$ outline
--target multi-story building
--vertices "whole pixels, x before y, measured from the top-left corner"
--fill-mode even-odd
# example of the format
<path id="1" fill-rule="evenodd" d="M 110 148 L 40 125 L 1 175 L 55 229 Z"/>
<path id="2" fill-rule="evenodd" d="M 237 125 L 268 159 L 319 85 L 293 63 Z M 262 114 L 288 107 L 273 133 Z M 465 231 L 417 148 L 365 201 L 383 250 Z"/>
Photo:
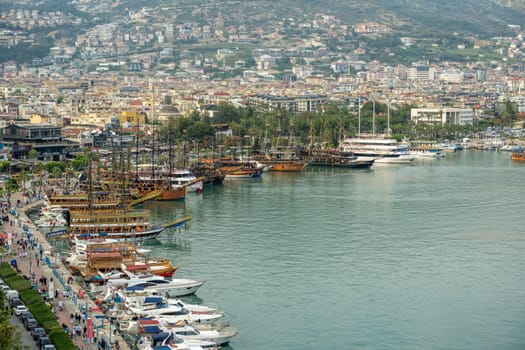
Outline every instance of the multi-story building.
<path id="1" fill-rule="evenodd" d="M 18 159 L 26 157 L 31 149 L 35 149 L 38 153 L 38 156 L 48 160 L 62 160 L 67 152 L 67 149 L 73 145 L 67 143 L 62 140 L 61 132 L 61 128 L 56 126 L 45 124 L 36 125 L 32 124 L 11 124 L 0 129 L 0 142 L 11 149 L 13 158 Z"/>
<path id="2" fill-rule="evenodd" d="M 434 80 L 435 78 L 435 69 L 431 67 L 422 65 L 416 65 L 418 66 L 414 66 L 407 69 L 407 80 Z"/>
<path id="3" fill-rule="evenodd" d="M 444 107 L 442 108 L 415 108 L 411 109 L 411 120 L 417 124 L 421 123 L 439 125 L 468 125 L 473 123 L 474 115 L 473 109 L 467 108 L 458 108 Z"/>
<path id="4" fill-rule="evenodd" d="M 259 94 L 249 97 L 248 103 L 259 111 L 282 110 L 297 112 L 314 112 L 319 110 L 325 104 L 327 100 L 326 96 L 314 94 L 310 95 L 300 95 L 292 97 L 286 96 L 281 96 L 265 94 Z"/>

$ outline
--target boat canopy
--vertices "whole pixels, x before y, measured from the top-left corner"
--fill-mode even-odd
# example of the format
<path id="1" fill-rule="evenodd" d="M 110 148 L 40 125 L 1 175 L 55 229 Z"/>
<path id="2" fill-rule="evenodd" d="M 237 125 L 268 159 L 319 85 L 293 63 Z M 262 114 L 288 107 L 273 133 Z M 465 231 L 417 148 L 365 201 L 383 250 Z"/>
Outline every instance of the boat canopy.
<path id="1" fill-rule="evenodd" d="M 152 341 L 154 344 L 158 342 L 161 342 L 165 340 L 171 336 L 171 333 L 166 332 L 162 332 L 162 333 L 155 334 L 151 336 Z"/>
<path id="2" fill-rule="evenodd" d="M 153 303 L 157 304 L 162 302 L 163 300 L 163 298 L 162 297 L 154 296 L 148 296 L 144 298 L 144 303 Z"/>
<path id="3" fill-rule="evenodd" d="M 149 326 L 144 326 L 143 329 L 144 333 L 150 333 L 148 334 L 155 333 L 155 334 L 161 332 L 161 328 L 157 325 L 153 325 Z"/>

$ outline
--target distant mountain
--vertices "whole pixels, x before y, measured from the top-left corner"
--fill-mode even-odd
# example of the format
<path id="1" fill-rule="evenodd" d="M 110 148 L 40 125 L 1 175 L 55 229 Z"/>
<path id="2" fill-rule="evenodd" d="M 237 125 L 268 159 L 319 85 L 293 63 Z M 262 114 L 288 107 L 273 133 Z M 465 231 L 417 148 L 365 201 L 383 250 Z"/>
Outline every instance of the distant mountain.
<path id="1" fill-rule="evenodd" d="M 36 57 L 45 57 L 42 53 L 57 45 L 74 45 L 77 35 L 87 32 L 101 25 L 113 23 L 120 29 L 131 26 L 130 31 L 140 32 L 144 30 L 140 25 L 148 24 L 156 30 L 168 25 L 184 33 L 175 39 L 178 45 L 192 44 L 191 31 L 197 24 L 211 33 L 224 33 L 225 38 L 237 35 L 244 40 L 263 37 L 267 33 L 279 34 L 265 37 L 273 45 L 278 46 L 300 41 L 318 34 L 333 52 L 350 52 L 363 43 L 366 47 L 366 59 L 378 59 L 382 61 L 410 61 L 414 59 L 430 57 L 437 60 L 474 59 L 494 52 L 482 39 L 504 36 L 516 36 L 516 31 L 525 28 L 525 0 L 192 0 L 121 0 L 113 2 L 104 0 L 42 0 L 36 1 L 0 0 L 2 4 L 0 29 L 27 29 L 32 17 L 21 22 L 11 21 L 26 14 L 40 13 L 42 26 L 34 26 L 26 32 L 34 36 L 34 44 L 21 43 L 10 50 L 0 51 L 0 62 L 13 59 L 19 62 L 29 62 Z M 362 35 L 352 35 L 351 27 L 341 38 L 331 28 L 341 29 L 331 17 L 318 18 L 321 14 L 332 16 L 342 24 L 353 25 L 365 22 L 375 22 L 390 29 L 389 35 L 376 36 Z M 445 55 L 444 51 L 473 46 L 486 48 L 484 53 L 464 51 Z M 410 47 L 401 43 L 401 37 L 409 37 L 416 44 Z M 46 25 L 51 13 L 61 17 L 51 25 Z M 128 15 L 135 18 L 130 23 Z M 186 35 L 190 38 L 184 43 Z"/>
<path id="2" fill-rule="evenodd" d="M 525 0 L 306 0 L 121 0 L 105 6 L 103 0 L 85 0 L 80 2 L 67 0 L 43 0 L 36 2 L 25 2 L 13 0 L 2 0 L 4 11 L 20 8 L 44 11 L 61 11 L 84 17 L 88 22 L 90 18 L 109 20 L 114 16 L 123 14 L 130 10 L 139 10 L 143 8 L 163 8 L 176 9 L 178 21 L 194 21 L 204 23 L 217 23 L 218 18 L 223 24 L 230 25 L 240 24 L 249 27 L 255 25 L 272 25 L 272 22 L 288 18 L 301 22 L 302 18 L 311 18 L 316 14 L 324 14 L 333 15 L 344 23 L 353 24 L 368 21 L 372 21 L 387 25 L 396 32 L 409 36 L 432 37 L 455 33 L 486 38 L 514 33 L 515 29 L 509 28 L 508 24 L 525 26 Z M 89 14 L 85 13 L 87 7 Z"/>
<path id="3" fill-rule="evenodd" d="M 212 16 L 218 9 L 227 24 L 228 19 L 248 24 L 252 21 L 262 22 L 280 19 L 284 17 L 298 19 L 304 16 L 310 16 L 316 13 L 331 14 L 345 23 L 353 24 L 365 21 L 376 21 L 390 26 L 395 30 L 414 36 L 438 36 L 455 32 L 462 34 L 479 36 L 483 38 L 504 35 L 513 32 L 507 25 L 516 25 L 525 26 L 525 0 L 385 0 L 258 0 L 254 1 L 200 0 L 189 0 L 147 2 L 138 0 L 120 1 L 120 8 L 135 6 L 152 6 L 156 3 L 163 3 L 168 5 L 208 8 L 207 15 Z"/>
<path id="4" fill-rule="evenodd" d="M 413 36 L 419 34 L 423 36 L 438 35 L 454 32 L 490 37 L 510 33 L 509 24 L 525 26 L 525 0 L 519 0 L 385 0 L 283 0 L 277 1 L 265 0 L 256 0 L 259 8 L 273 8 L 275 14 L 281 16 L 289 13 L 290 16 L 317 12 L 335 15 L 338 19 L 351 24 L 366 21 L 374 21 L 389 25 L 396 30 L 403 31 Z M 249 6 L 250 1 L 240 1 L 237 6 Z"/>

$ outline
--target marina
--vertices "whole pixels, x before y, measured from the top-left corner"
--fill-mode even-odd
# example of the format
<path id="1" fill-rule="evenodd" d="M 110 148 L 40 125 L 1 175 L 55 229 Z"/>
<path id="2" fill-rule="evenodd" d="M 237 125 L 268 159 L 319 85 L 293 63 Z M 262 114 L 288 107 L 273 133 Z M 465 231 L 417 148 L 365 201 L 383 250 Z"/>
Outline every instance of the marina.
<path id="1" fill-rule="evenodd" d="M 144 240 L 139 247 L 129 248 L 136 240 L 132 237 L 97 243 L 78 239 L 76 253 L 84 256 L 92 277 L 96 270 L 105 271 L 106 287 L 94 284 L 92 298 L 103 301 L 105 313 L 114 320 L 114 326 L 128 339 L 141 339 L 128 345 L 148 350 L 165 337 L 204 348 L 267 349 L 268 331 L 276 341 L 278 349 L 317 349 L 323 346 L 380 349 L 385 347 L 412 349 L 428 348 L 437 341 L 446 348 L 490 349 L 499 344 L 525 344 L 521 329 L 525 295 L 520 285 L 524 275 L 519 268 L 524 244 L 519 223 L 512 219 L 525 209 L 522 199 L 525 191 L 512 185 L 523 177 L 523 163 L 513 161 L 507 152 L 474 151 L 464 150 L 438 158 L 421 156 L 409 166 L 400 164 L 378 165 L 373 162 L 363 167 L 315 166 L 315 161 L 301 172 L 266 172 L 253 181 L 228 181 L 219 186 L 205 186 L 202 192 L 189 193 L 183 201 L 145 201 L 132 210 L 148 213 L 148 220 L 166 228 L 152 239 Z M 171 262 L 173 279 L 153 275 L 155 260 L 164 267 Z M 124 273 L 112 275 L 112 267 L 120 264 Z M 74 217 L 81 218 L 86 213 L 75 206 Z M 101 221 L 108 212 L 103 205 L 98 213 Z M 139 261 L 138 252 L 147 254 L 147 261 Z M 52 207 L 41 212 L 58 211 Z"/>

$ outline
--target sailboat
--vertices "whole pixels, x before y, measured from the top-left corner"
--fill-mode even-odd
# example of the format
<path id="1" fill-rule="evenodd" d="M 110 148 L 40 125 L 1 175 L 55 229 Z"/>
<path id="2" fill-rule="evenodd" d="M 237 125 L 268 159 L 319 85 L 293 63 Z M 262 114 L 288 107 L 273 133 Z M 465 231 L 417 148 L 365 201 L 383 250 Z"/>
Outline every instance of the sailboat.
<path id="1" fill-rule="evenodd" d="M 245 156 L 248 150 L 244 151 L 241 150 L 240 137 L 239 139 L 239 144 L 236 153 L 240 155 L 238 156 L 235 154 L 233 158 L 223 158 L 218 161 L 222 164 L 220 168 L 226 175 L 225 179 L 241 179 L 256 178 L 261 177 L 263 171 L 265 166 L 257 161 Z M 249 146 L 244 148 L 250 148 Z"/>
<path id="2" fill-rule="evenodd" d="M 155 199 L 159 201 L 167 201 L 182 200 L 185 198 L 187 191 L 187 185 L 182 186 L 172 180 L 173 164 L 172 166 L 173 152 L 172 131 L 169 132 L 168 149 L 168 168 L 156 165 L 156 156 L 157 148 L 160 150 L 157 130 L 155 130 L 152 140 L 151 165 L 143 165 L 141 173 L 139 170 L 139 165 L 137 165 L 136 184 L 142 195 L 156 194 Z M 152 113 L 154 113 L 154 104 L 153 102 Z M 159 171 L 155 171 L 158 167 Z"/>
<path id="3" fill-rule="evenodd" d="M 89 163 L 87 172 L 88 182 L 88 205 L 85 211 L 76 211 L 70 212 L 69 225 L 69 233 L 72 239 L 110 238 L 119 241 L 142 241 L 156 238 L 161 232 L 170 227 L 180 224 L 180 219 L 163 225 L 155 225 L 150 223 L 150 214 L 148 210 L 142 209 L 133 209 L 125 203 L 125 197 L 121 195 L 121 201 L 119 206 L 111 209 L 98 210 L 92 205 L 93 201 L 92 160 L 88 157 Z M 120 190 L 125 191 L 126 186 L 125 183 L 127 176 L 123 170 L 121 176 L 123 183 Z M 120 167 L 124 167 L 123 160 Z"/>
<path id="4" fill-rule="evenodd" d="M 270 171 L 283 172 L 300 172 L 304 170 L 308 165 L 310 161 L 300 158 L 293 150 L 293 142 L 294 138 L 293 133 L 293 129 L 294 125 L 292 120 L 289 126 L 290 130 L 289 135 L 288 147 L 284 148 L 276 147 L 269 151 L 270 160 L 269 162 L 271 165 Z"/>

